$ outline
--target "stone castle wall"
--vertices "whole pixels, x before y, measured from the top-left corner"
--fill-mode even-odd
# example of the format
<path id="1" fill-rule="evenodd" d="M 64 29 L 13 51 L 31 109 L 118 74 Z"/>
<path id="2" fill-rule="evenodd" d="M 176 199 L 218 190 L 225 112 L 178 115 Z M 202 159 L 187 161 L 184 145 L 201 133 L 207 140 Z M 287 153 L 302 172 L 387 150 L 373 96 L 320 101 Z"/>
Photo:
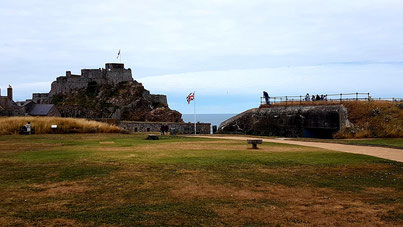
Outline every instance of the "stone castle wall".
<path id="1" fill-rule="evenodd" d="M 118 126 L 127 130 L 131 132 L 160 132 L 160 129 L 162 125 L 168 125 L 169 129 L 169 130 L 173 130 L 177 132 L 179 134 L 194 134 L 194 123 L 187 123 L 165 122 L 146 122 L 126 121 L 122 121 L 117 123 Z M 209 123 L 197 123 L 196 128 L 197 135 L 198 134 L 210 134 L 210 130 L 211 124 Z"/>
<path id="2" fill-rule="evenodd" d="M 107 84 L 112 85 L 116 85 L 122 82 L 128 82 L 133 81 L 131 69 L 125 69 L 123 64 L 117 64 L 107 63 L 105 68 L 93 69 L 81 69 L 81 75 L 74 75 L 69 71 L 66 72 L 66 76 L 59 77 L 53 82 L 51 86 L 50 97 L 57 94 L 68 94 L 75 90 L 85 88 L 87 87 L 89 82 L 95 82 L 99 85 L 105 85 Z"/>
<path id="3" fill-rule="evenodd" d="M 160 103 L 164 105 L 164 106 L 168 106 L 167 97 L 168 96 L 164 95 L 157 94 L 155 95 L 151 95 L 152 101 L 154 103 Z"/>
<path id="4" fill-rule="evenodd" d="M 32 100 L 34 103 L 41 104 L 51 104 L 51 98 L 49 97 L 49 93 L 33 93 L 32 96 Z"/>

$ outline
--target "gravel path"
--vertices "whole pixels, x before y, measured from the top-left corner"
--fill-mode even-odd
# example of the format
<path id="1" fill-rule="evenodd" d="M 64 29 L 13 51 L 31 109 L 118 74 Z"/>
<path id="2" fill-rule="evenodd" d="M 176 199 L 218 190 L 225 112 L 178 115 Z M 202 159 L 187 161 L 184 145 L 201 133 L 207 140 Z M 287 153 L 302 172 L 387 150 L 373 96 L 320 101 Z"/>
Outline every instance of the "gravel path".
<path id="1" fill-rule="evenodd" d="M 381 158 L 402 162 L 403 162 L 403 149 L 385 148 L 383 147 L 365 146 L 350 145 L 331 143 L 315 142 L 295 141 L 282 138 L 275 139 L 271 139 L 257 138 L 246 136 L 197 136 L 200 137 L 207 138 L 240 140 L 255 139 L 261 139 L 265 142 L 281 143 L 320 148 L 337 151 L 351 153 L 368 155 Z"/>

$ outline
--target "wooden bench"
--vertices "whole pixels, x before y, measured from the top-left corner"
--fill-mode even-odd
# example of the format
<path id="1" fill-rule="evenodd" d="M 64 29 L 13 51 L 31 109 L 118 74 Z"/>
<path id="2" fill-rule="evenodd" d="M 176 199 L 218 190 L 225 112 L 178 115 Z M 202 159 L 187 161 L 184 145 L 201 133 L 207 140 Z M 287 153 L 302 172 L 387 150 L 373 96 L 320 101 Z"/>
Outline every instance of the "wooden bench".
<path id="1" fill-rule="evenodd" d="M 149 134 L 147 138 L 147 140 L 159 140 L 159 137 L 158 136 L 153 134 Z"/>
<path id="2" fill-rule="evenodd" d="M 254 140 L 247 140 L 247 141 L 248 144 L 252 144 L 252 149 L 258 149 L 257 144 L 262 144 L 262 140 L 260 139 L 256 139 Z"/>

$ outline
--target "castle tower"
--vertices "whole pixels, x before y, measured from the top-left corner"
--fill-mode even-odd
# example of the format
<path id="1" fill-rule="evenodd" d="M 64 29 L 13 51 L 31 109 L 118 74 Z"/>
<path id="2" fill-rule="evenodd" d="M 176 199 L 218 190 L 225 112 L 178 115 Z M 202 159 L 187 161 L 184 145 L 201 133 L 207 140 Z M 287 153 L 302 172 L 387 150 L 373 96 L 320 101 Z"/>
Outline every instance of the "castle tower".
<path id="1" fill-rule="evenodd" d="M 13 94 L 11 85 L 9 85 L 9 87 L 7 89 L 7 97 L 11 100 L 13 100 Z"/>

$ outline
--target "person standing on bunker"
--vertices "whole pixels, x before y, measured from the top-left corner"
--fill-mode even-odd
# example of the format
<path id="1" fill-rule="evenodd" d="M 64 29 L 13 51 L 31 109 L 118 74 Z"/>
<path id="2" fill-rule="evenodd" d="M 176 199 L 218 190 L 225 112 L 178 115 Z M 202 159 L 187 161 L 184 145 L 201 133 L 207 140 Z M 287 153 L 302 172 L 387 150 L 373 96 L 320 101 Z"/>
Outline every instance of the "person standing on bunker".
<path id="1" fill-rule="evenodd" d="M 267 92 L 265 91 L 263 91 L 263 95 L 265 99 L 266 104 L 269 105 L 270 105 L 270 98 Z"/>
<path id="2" fill-rule="evenodd" d="M 310 101 L 310 96 L 308 92 L 305 97 L 305 101 Z"/>

